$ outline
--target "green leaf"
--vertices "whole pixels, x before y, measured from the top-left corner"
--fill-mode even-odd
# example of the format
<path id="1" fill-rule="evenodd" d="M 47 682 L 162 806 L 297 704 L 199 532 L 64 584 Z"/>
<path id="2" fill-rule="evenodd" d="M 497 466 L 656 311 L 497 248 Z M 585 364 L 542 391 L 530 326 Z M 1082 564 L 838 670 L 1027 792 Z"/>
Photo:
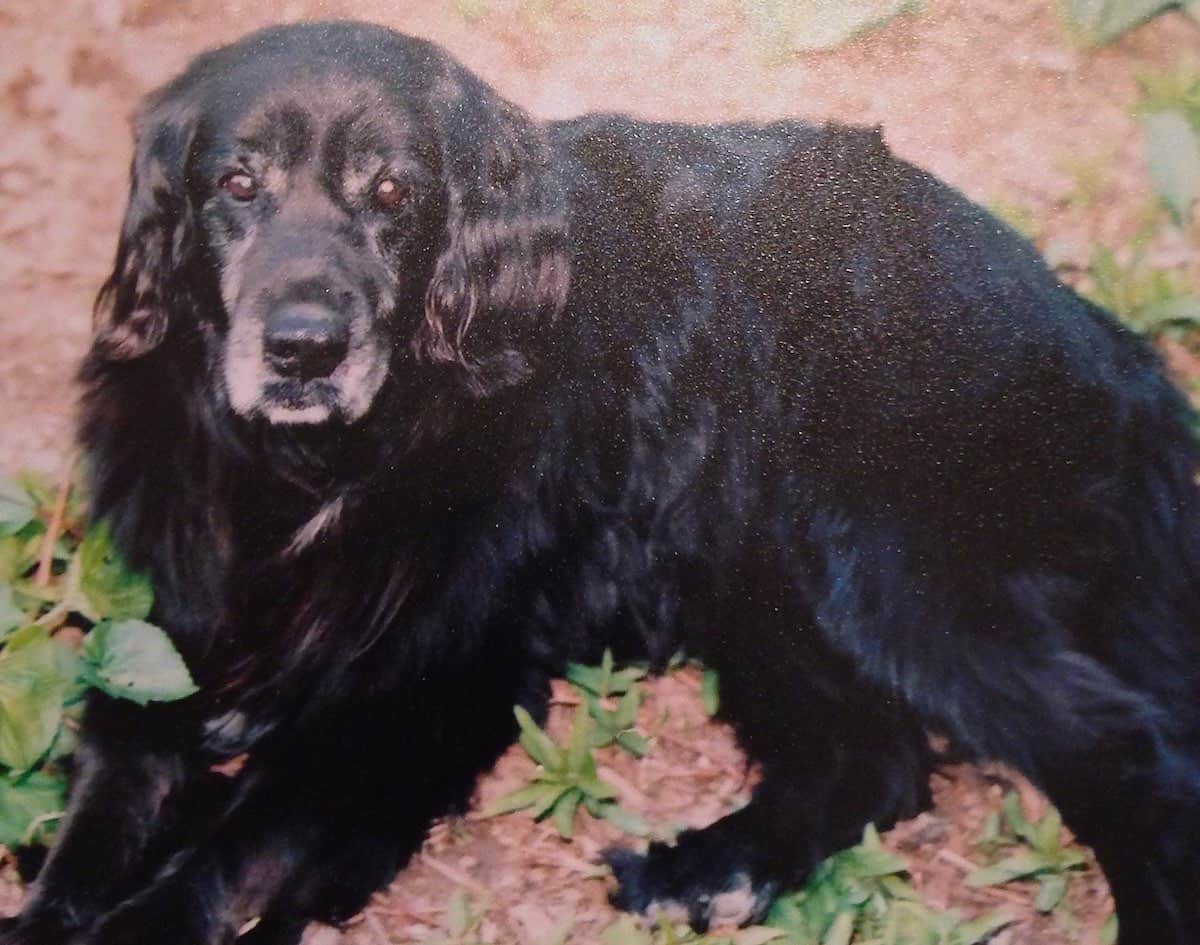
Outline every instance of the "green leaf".
<path id="1" fill-rule="evenodd" d="M 769 44 L 768 51 L 778 58 L 799 53 L 833 48 L 856 36 L 880 27 L 896 16 L 918 10 L 921 4 L 912 0 L 843 0 L 839 2 L 797 2 L 793 0 L 758 0 L 741 5 L 749 18 L 751 29 Z"/>
<path id="2" fill-rule="evenodd" d="M 999 911 L 981 916 L 963 923 L 956 928 L 950 938 L 950 945 L 979 945 L 992 937 L 1001 929 L 1015 921 L 1013 917 L 1004 911 Z"/>
<path id="3" fill-rule="evenodd" d="M 650 933 L 643 929 L 635 918 L 629 914 L 624 914 L 601 932 L 600 938 L 603 945 L 653 945 L 653 939 Z"/>
<path id="4" fill-rule="evenodd" d="M 1051 854 L 1057 853 L 1060 849 L 1061 832 L 1063 824 L 1061 816 L 1055 807 L 1049 807 L 1043 818 L 1035 827 L 1034 848 L 1044 853 Z"/>
<path id="5" fill-rule="evenodd" d="M 52 640 L 44 628 L 30 625 L 12 634 L 0 655 L 0 763 L 20 772 L 34 765 L 50 747 L 61 723 L 65 696 L 72 680 L 64 678 L 60 671 L 59 645 Z"/>
<path id="6" fill-rule="evenodd" d="M 1060 869 L 1061 865 L 1058 859 L 1035 850 L 1025 850 L 1010 856 L 991 866 L 978 869 L 969 874 L 965 880 L 967 886 L 977 887 L 1003 884 L 1016 879 L 1031 877 L 1040 873 Z"/>
<path id="7" fill-rule="evenodd" d="M 553 807 L 552 820 L 560 836 L 566 839 L 572 839 L 575 816 L 577 810 L 582 800 L 582 793 L 577 789 L 572 789 L 563 793 L 558 799 Z"/>
<path id="8" fill-rule="evenodd" d="M 515 706 L 514 711 L 521 733 L 519 741 L 521 745 L 533 760 L 547 770 L 561 771 L 565 763 L 565 756 L 563 752 L 537 724 L 523 707 Z"/>
<path id="9" fill-rule="evenodd" d="M 561 787 L 541 781 L 537 781 L 525 787 L 504 795 L 496 800 L 483 811 L 482 817 L 493 817 L 525 809 L 543 802 L 549 797 L 552 804 L 561 792 Z"/>
<path id="10" fill-rule="evenodd" d="M 1032 846 L 1036 847 L 1037 839 L 1036 831 L 1033 825 L 1026 817 L 1023 810 L 1020 795 L 1016 790 L 1010 790 L 1005 796 L 1003 802 L 1003 811 L 1006 819 L 1012 831 L 1021 839 Z"/>
<path id="11" fill-rule="evenodd" d="M 42 771 L 37 771 L 19 779 L 0 777 L 0 843 L 12 847 L 41 838 L 38 831 L 32 830 L 39 819 L 62 813 L 66 805 L 66 782 L 64 778 Z"/>
<path id="12" fill-rule="evenodd" d="M 603 686 L 603 677 L 597 668 L 575 663 L 569 663 L 565 673 L 565 678 L 571 683 L 589 693 L 599 695 Z"/>
<path id="13" fill-rule="evenodd" d="M 1180 325 L 1194 327 L 1200 326 L 1200 296 L 1192 295 L 1182 295 L 1164 301 L 1150 304 L 1138 310 L 1136 319 L 1138 328 L 1142 331 L 1152 333 L 1170 325 Z"/>
<path id="14" fill-rule="evenodd" d="M 14 602 L 12 588 L 5 584 L 0 584 L 0 636 L 5 635 L 23 625 L 27 622 L 26 613 Z"/>
<path id="15" fill-rule="evenodd" d="M 1178 3 L 1178 0 L 1063 0 L 1062 7 L 1063 16 L 1072 32 L 1082 41 L 1090 45 L 1100 45 L 1113 41 L 1129 30 Z"/>
<path id="16" fill-rule="evenodd" d="M 643 837 L 648 835 L 650 831 L 647 822 L 640 817 L 626 810 L 614 802 L 609 802 L 602 807 L 602 816 L 619 829 L 634 836 Z"/>
<path id="17" fill-rule="evenodd" d="M 918 896 L 909 882 L 901 876 L 896 874 L 878 877 L 878 883 L 883 892 L 892 898 L 900 900 L 916 900 Z"/>
<path id="18" fill-rule="evenodd" d="M 646 676 L 646 670 L 640 667 L 633 666 L 614 671 L 614 662 L 611 650 L 605 649 L 600 666 L 592 667 L 569 662 L 566 673 L 567 680 L 584 691 L 600 698 L 626 693 L 632 685 Z"/>
<path id="19" fill-rule="evenodd" d="M 559 783 L 542 782 L 551 790 L 546 792 L 533 804 L 530 812 L 534 819 L 539 821 L 545 818 L 553 809 L 562 795 L 572 789 Z"/>
<path id="20" fill-rule="evenodd" d="M 1035 906 L 1038 912 L 1045 914 L 1051 912 L 1062 900 L 1067 888 L 1068 878 L 1065 873 L 1056 873 L 1041 876 L 1035 901 Z"/>
<path id="21" fill-rule="evenodd" d="M 711 668 L 707 668 L 702 671 L 700 681 L 700 693 L 702 706 L 705 713 L 711 717 L 716 715 L 719 709 L 719 675 L 717 671 Z"/>
<path id="22" fill-rule="evenodd" d="M 1141 118 L 1146 142 L 1148 167 L 1157 191 L 1177 224 L 1182 225 L 1190 220 L 1192 205 L 1200 194 L 1200 138 L 1180 109 L 1166 109 L 1145 115 Z"/>
<path id="23" fill-rule="evenodd" d="M 140 620 L 106 621 L 100 623 L 87 635 L 82 649 L 83 673 L 88 682 L 111 696 L 130 700 L 142 705 L 154 701 L 173 701 L 187 697 L 197 691 L 185 664 L 167 635 L 158 627 Z"/>
<path id="24" fill-rule="evenodd" d="M 153 592 L 149 581 L 145 576 L 130 571 L 111 541 L 109 530 L 103 522 L 91 527 L 80 543 L 77 555 L 79 574 L 78 592 L 72 597 L 71 605 L 93 621 L 109 620 L 142 620 L 149 615 L 153 602 Z"/>
<path id="25" fill-rule="evenodd" d="M 0 477 L 0 536 L 12 535 L 34 521 L 37 516 L 37 504 L 24 488 L 17 483 L 7 478 Z"/>
<path id="26" fill-rule="evenodd" d="M 635 723 L 642 696 L 640 688 L 633 685 L 620 700 L 615 710 L 613 719 L 615 726 L 619 729 L 628 729 Z"/>
<path id="27" fill-rule="evenodd" d="M 617 793 L 611 785 L 597 777 L 594 776 L 580 779 L 576 782 L 578 787 L 587 795 L 600 801 L 611 800 L 617 798 Z"/>
<path id="28" fill-rule="evenodd" d="M 734 933 L 733 940 L 734 945 L 762 945 L 783 938 L 787 933 L 781 929 L 762 926 L 750 926 Z"/>
<path id="29" fill-rule="evenodd" d="M 649 743 L 646 738 L 639 733 L 632 731 L 625 731 L 616 735 L 615 743 L 634 757 L 644 757 L 649 751 Z"/>
<path id="30" fill-rule="evenodd" d="M 822 945 L 849 945 L 854 932 L 855 916 L 850 912 L 842 912 L 834 920 L 831 926 L 822 939 Z"/>
<path id="31" fill-rule="evenodd" d="M 446 914 L 446 927 L 452 936 L 458 937 L 463 935 L 470 930 L 474 920 L 468 894 L 463 890 L 456 890 L 452 895 Z"/>
<path id="32" fill-rule="evenodd" d="M 591 722 L 587 707 L 581 703 L 576 707 L 571 729 L 568 740 L 566 758 L 566 770 L 570 773 L 575 774 L 582 771 L 590 754 L 590 746 L 589 741 L 592 729 Z"/>

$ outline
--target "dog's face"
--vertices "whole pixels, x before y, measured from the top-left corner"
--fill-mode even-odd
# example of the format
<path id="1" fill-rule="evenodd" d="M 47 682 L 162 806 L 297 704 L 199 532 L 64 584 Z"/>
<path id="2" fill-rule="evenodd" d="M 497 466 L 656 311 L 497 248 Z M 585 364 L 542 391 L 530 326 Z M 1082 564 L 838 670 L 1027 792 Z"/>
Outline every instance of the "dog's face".
<path id="1" fill-rule="evenodd" d="M 262 95 L 235 123 L 216 128 L 196 163 L 202 237 L 212 256 L 227 323 L 223 338 L 222 371 L 231 409 L 245 417 L 261 416 L 274 423 L 320 423 L 334 417 L 352 423 L 366 414 L 388 373 L 396 339 L 415 333 L 414 302 L 423 299 L 433 248 L 446 224 L 435 148 L 416 117 L 373 84 L 344 81 L 317 88 L 285 88 Z"/>
<path id="2" fill-rule="evenodd" d="M 139 118 L 131 195 L 113 274 L 98 298 L 94 356 L 119 363 L 201 340 L 214 392 L 235 416 L 278 424 L 356 423 L 366 416 L 390 377 L 402 377 L 420 364 L 443 365 L 465 391 L 479 397 L 520 381 L 532 370 L 524 342 L 530 326 L 563 306 L 568 279 L 562 201 L 541 129 L 430 45 L 362 24 L 318 24 L 284 31 L 270 30 L 197 60 L 187 72 L 148 100 Z"/>

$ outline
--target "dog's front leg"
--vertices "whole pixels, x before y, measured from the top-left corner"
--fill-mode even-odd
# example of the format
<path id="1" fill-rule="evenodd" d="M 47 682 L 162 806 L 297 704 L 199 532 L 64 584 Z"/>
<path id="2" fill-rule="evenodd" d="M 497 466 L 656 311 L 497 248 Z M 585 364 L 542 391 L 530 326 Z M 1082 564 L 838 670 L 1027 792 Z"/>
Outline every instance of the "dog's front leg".
<path id="1" fill-rule="evenodd" d="M 317 772 L 307 765 L 288 769 L 271 765 L 256 769 L 253 759 L 239 777 L 238 794 L 226 816 L 205 838 L 175 855 L 154 881 L 109 912 L 81 942 L 87 945 L 219 945 L 230 941 L 252 921 L 260 926 L 239 940 L 264 945 L 289 945 L 298 941 L 307 920 L 340 922 L 356 914 L 379 887 L 386 885 L 422 842 L 432 819 L 440 812 L 425 792 L 386 791 L 354 769 Z"/>
<path id="2" fill-rule="evenodd" d="M 308 920 L 339 924 L 361 911 L 375 891 L 387 885 L 421 845 L 434 818 L 465 808 L 478 775 L 489 768 L 514 737 L 516 725 L 510 707 L 519 701 L 536 717 L 542 717 L 548 686 L 542 674 L 499 674 L 505 685 L 488 692 L 478 686 L 409 683 L 400 705 L 352 705 L 343 712 L 326 712 L 315 726 L 295 733 L 292 739 L 254 751 L 233 785 L 235 792 L 219 821 L 189 848 L 178 851 L 151 883 L 109 912 L 83 941 L 84 945 L 221 945 L 258 919 L 258 927 L 238 938 L 238 945 L 296 945 Z"/>
<path id="3" fill-rule="evenodd" d="M 171 746 L 177 742 L 175 710 L 162 707 L 146 709 L 98 695 L 91 699 L 82 743 L 76 754 L 77 769 L 66 819 L 31 896 L 19 918 L 8 920 L 0 934 L 0 945 L 61 945 L 89 926 L 118 899 L 129 893 L 127 888 L 160 824 L 164 804 L 183 782 L 185 767 L 180 750 Z"/>

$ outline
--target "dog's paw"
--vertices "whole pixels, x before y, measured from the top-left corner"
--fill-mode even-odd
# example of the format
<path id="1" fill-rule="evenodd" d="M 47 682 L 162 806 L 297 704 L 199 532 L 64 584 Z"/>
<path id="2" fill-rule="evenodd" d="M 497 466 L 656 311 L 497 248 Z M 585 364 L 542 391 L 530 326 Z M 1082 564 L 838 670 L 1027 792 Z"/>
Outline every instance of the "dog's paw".
<path id="1" fill-rule="evenodd" d="M 676 846 L 653 842 L 645 855 L 619 848 L 609 849 L 603 856 L 617 880 L 617 888 L 610 898 L 616 907 L 654 919 L 662 914 L 672 921 L 686 922 L 701 933 L 711 926 L 739 926 L 762 919 L 781 887 L 778 882 L 762 876 L 747 856 L 729 856 L 730 850 L 712 850 L 701 830 L 681 834 Z"/>

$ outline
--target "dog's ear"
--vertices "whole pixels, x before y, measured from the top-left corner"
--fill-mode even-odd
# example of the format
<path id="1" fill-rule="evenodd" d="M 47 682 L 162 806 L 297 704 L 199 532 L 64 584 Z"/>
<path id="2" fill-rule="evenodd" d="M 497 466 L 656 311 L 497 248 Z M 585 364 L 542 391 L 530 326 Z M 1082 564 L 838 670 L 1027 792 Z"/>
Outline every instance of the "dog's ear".
<path id="1" fill-rule="evenodd" d="M 166 337 L 169 314 L 181 295 L 186 260 L 194 251 L 194 228 L 186 184 L 187 165 L 196 132 L 196 111 L 188 97 L 171 87 L 147 99 L 134 119 L 135 151 L 132 163 L 129 199 L 120 234 L 114 268 L 98 294 L 93 311 L 93 353 L 107 360 L 125 360 L 139 357 L 153 350 Z"/>
<path id="2" fill-rule="evenodd" d="M 484 83 L 464 71 L 447 76 L 431 96 L 438 133 L 445 199 L 446 223 L 425 298 L 425 319 L 414 342 L 418 353 L 434 362 L 458 365 L 472 393 L 482 396 L 522 381 L 531 371 L 528 337 L 540 323 L 557 315 L 565 304 L 569 281 L 564 195 L 544 133 L 529 117 L 491 91 Z"/>

